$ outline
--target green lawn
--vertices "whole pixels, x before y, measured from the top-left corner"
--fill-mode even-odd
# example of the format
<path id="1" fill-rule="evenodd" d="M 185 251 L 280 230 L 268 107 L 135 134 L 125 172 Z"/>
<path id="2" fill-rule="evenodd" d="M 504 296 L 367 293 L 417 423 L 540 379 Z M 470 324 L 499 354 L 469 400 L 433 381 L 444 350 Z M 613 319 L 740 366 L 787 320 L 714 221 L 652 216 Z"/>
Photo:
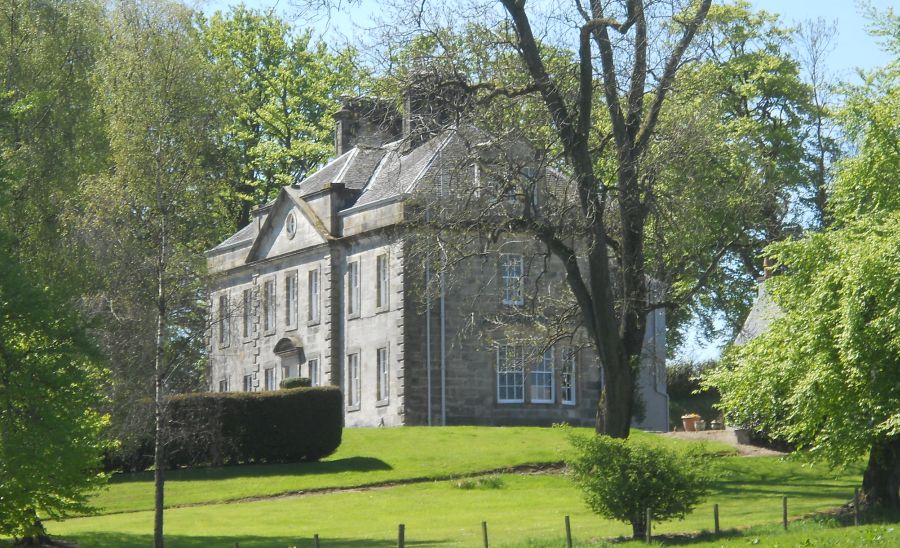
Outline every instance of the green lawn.
<path id="1" fill-rule="evenodd" d="M 344 429 L 343 444 L 335 454 L 321 462 L 277 465 L 250 465 L 175 471 L 167 473 L 166 506 L 219 502 L 276 495 L 304 490 L 363 486 L 400 481 L 438 479 L 527 464 L 559 462 L 568 444 L 561 429 L 524 427 L 514 428 L 456 427 L 438 428 L 406 427 L 382 429 Z M 113 477 L 108 488 L 97 495 L 92 502 L 103 513 L 126 512 L 153 509 L 152 474 L 136 474 L 121 474 Z M 684 443 L 652 435 L 663 444 L 684 448 Z M 728 446 L 710 444 L 710 450 L 728 452 Z M 651 436 L 636 431 L 634 436 Z"/>
<path id="2" fill-rule="evenodd" d="M 525 545 L 532 539 L 561 539 L 564 515 L 570 515 L 575 539 L 583 543 L 629 534 L 630 529 L 624 524 L 598 519 L 584 507 L 579 494 L 566 477 L 554 474 L 524 475 L 503 475 L 500 488 L 459 489 L 454 482 L 427 482 L 367 490 L 291 497 L 235 504 L 221 504 L 172 509 L 166 512 L 167 545 L 172 547 L 231 546 L 239 540 L 241 547 L 262 547 L 311 546 L 310 537 L 318 532 L 325 546 L 395 546 L 397 523 L 404 523 L 409 546 L 474 546 L 480 544 L 480 521 L 487 521 L 493 545 Z M 710 498 L 684 521 L 661 524 L 655 529 L 658 533 L 695 532 L 712 528 L 712 503 L 719 503 L 723 529 L 778 523 L 781 517 L 781 495 L 789 495 L 790 515 L 795 517 L 846 503 L 859 479 L 859 470 L 834 477 L 826 470 L 771 458 L 727 457 L 714 461 L 720 477 Z M 78 540 L 83 546 L 110 547 L 147 546 L 150 542 L 152 512 L 131 513 L 72 519 L 50 525 L 50 533 Z"/>
<path id="3" fill-rule="evenodd" d="M 408 546 L 481 546 L 481 521 L 487 521 L 492 546 L 561 546 L 565 514 L 571 516 L 572 531 L 578 546 L 604 546 L 607 539 L 631 534 L 628 525 L 598 518 L 585 508 L 579 492 L 564 475 L 553 473 L 525 475 L 499 474 L 500 482 L 485 482 L 475 489 L 460 489 L 458 480 L 445 479 L 520 465 L 558 462 L 568 447 L 564 432 L 555 428 L 442 428 L 348 429 L 339 452 L 321 463 L 241 466 L 178 471 L 168 475 L 166 504 L 178 506 L 166 510 L 166 544 L 171 547 L 254 547 L 312 546 L 312 534 L 319 534 L 323 547 L 396 546 L 397 524 L 405 523 Z M 727 533 L 714 541 L 707 536 L 690 540 L 696 546 L 796 546 L 897 545 L 897 533 L 888 526 L 833 530 L 813 521 L 792 524 L 789 534 L 779 531 L 782 495 L 789 496 L 789 512 L 793 519 L 846 503 L 859 481 L 861 469 L 849 470 L 837 475 L 824 468 L 773 458 L 741 458 L 722 445 L 708 445 L 706 450 L 722 456 L 709 461 L 717 478 L 710 498 L 683 521 L 659 524 L 653 529 L 671 542 L 712 529 L 712 505 L 719 503 L 721 528 Z M 75 540 L 85 547 L 133 547 L 151 545 L 152 517 L 152 483 L 149 474 L 118 475 L 94 500 L 104 514 L 46 523 L 52 535 Z M 352 489 L 249 501 L 243 499 L 331 487 Z M 640 433 L 633 434 L 679 449 L 690 447 L 690 442 Z M 396 482 L 401 484 L 374 488 L 364 487 Z"/>

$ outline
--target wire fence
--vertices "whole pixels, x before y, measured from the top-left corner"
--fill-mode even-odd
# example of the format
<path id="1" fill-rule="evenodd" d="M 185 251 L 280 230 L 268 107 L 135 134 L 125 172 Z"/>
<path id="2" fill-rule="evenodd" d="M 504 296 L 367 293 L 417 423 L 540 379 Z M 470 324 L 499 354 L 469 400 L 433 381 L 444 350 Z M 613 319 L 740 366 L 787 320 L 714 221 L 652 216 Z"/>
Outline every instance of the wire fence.
<path id="1" fill-rule="evenodd" d="M 644 517 L 646 525 L 645 532 L 645 542 L 650 543 L 653 539 L 653 513 L 652 508 L 646 508 Z M 289 548 L 313 547 L 318 548 L 327 544 L 327 539 L 320 538 L 319 534 L 314 534 L 311 540 L 295 544 Z M 853 525 L 857 527 L 860 523 L 859 504 L 859 489 L 855 487 L 852 505 L 853 515 Z M 572 548 L 573 541 L 570 517 L 566 515 L 564 519 L 565 548 Z M 789 527 L 788 497 L 783 495 L 781 499 L 782 507 L 782 527 L 787 531 Z M 721 535 L 719 504 L 713 504 L 713 534 L 717 536 Z M 397 529 L 397 548 L 405 548 L 406 542 L 406 524 L 399 523 Z M 489 548 L 490 544 L 488 523 L 482 520 L 481 525 L 483 548 Z M 234 548 L 240 548 L 240 542 L 234 542 Z"/>

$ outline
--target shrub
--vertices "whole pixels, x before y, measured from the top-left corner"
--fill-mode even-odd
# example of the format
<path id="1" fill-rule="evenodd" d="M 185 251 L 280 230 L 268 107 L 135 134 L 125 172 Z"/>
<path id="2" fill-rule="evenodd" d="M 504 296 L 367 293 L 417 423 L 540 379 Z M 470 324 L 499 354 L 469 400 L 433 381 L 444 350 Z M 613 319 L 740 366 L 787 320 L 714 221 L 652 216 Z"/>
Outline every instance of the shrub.
<path id="1" fill-rule="evenodd" d="M 588 506 L 600 516 L 631 523 L 635 539 L 644 536 L 646 531 L 646 510 L 650 508 L 652 521 L 665 521 L 675 518 L 681 519 L 706 496 L 709 486 L 709 477 L 705 471 L 705 459 L 698 453 L 680 453 L 641 441 L 616 439 L 606 436 L 581 436 L 570 432 L 569 439 L 575 450 L 574 455 L 566 460 L 570 473 L 583 495 Z"/>
<path id="2" fill-rule="evenodd" d="M 174 396 L 169 403 L 168 414 L 171 437 L 168 446 L 168 465 L 172 467 L 205 464 L 219 465 L 246 462 L 284 462 L 320 459 L 334 452 L 340 444 L 343 422 L 341 393 L 336 387 L 315 387 L 253 393 L 201 393 Z"/>
<path id="3" fill-rule="evenodd" d="M 465 490 L 480 489 L 498 489 L 502 488 L 504 483 L 502 477 L 498 475 L 492 475 L 473 478 L 468 478 L 455 481 L 453 484 L 457 488 Z"/>
<path id="4" fill-rule="evenodd" d="M 311 379 L 306 377 L 291 377 L 282 380 L 279 384 L 280 389 L 290 389 L 304 387 L 312 387 Z"/>

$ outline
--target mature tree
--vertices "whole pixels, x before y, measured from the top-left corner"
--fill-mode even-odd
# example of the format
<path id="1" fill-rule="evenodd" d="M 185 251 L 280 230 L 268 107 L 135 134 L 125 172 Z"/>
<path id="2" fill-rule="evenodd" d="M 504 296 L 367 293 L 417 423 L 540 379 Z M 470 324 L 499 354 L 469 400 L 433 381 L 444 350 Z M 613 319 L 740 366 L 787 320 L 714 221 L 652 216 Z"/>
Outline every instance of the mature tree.
<path id="1" fill-rule="evenodd" d="M 218 128 L 213 71 L 201 48 L 190 11 L 178 3 L 148 1 L 118 3 L 109 19 L 110 41 L 97 66 L 98 99 L 107 117 L 112 169 L 85 182 L 83 189 L 82 235 L 105 267 L 98 301 L 107 304 L 109 337 L 103 340 L 105 350 L 113 357 L 117 383 L 137 386 L 132 406 L 148 395 L 152 404 L 156 493 L 155 546 L 162 546 L 164 443 L 164 413 L 167 394 L 182 382 L 201 382 L 206 328 L 202 279 L 204 264 L 202 252 L 218 240 L 224 216 L 219 198 L 224 190 L 215 165 L 210 165 L 218 144 L 211 140 Z"/>
<path id="2" fill-rule="evenodd" d="M 820 195 L 819 185 L 806 159 L 825 139 L 826 112 L 813 104 L 813 89 L 801 79 L 801 63 L 789 54 L 793 31 L 780 25 L 777 17 L 765 12 L 753 12 L 747 2 L 713 6 L 695 45 L 699 62 L 684 67 L 663 116 L 655 149 L 662 154 L 651 163 L 666 165 L 655 195 L 656 208 L 651 215 L 654 232 L 662 237 L 647 239 L 656 278 L 662 281 L 694 278 L 684 273 L 679 258 L 705 254 L 708 259 L 687 264 L 689 269 L 712 263 L 713 254 L 724 249 L 724 254 L 688 307 L 674 311 L 673 328 L 683 326 L 688 314 L 698 321 L 707 336 L 713 336 L 724 330 L 726 338 L 740 326 L 752 301 L 762 266 L 759 254 L 766 245 L 783 238 L 785 227 L 797 223 L 802 216 L 821 218 L 820 211 L 807 212 L 795 197 Z M 814 120 L 823 128 L 816 134 Z"/>
<path id="3" fill-rule="evenodd" d="M 401 4 L 386 35 L 411 39 L 388 51 L 388 73 L 405 82 L 412 119 L 433 132 L 424 118 L 436 118 L 448 126 L 470 119 L 489 133 L 466 136 L 472 156 L 457 167 L 470 170 L 477 162 L 481 180 L 457 196 L 447 196 L 447 182 L 421 206 L 437 244 L 430 246 L 433 267 L 446 272 L 467 256 L 495 253 L 510 239 L 537 242 L 526 278 L 533 280 L 534 299 L 515 312 L 521 325 L 525 310 L 547 330 L 547 343 L 560 336 L 559 324 L 586 333 L 604 368 L 597 430 L 626 437 L 634 408 L 635 373 L 649 313 L 661 307 L 677 312 L 691 302 L 695 311 L 739 310 L 727 317 L 732 323 L 748 305 L 754 279 L 761 271 L 756 255 L 763 246 L 782 237 L 792 196 L 805 188 L 804 135 L 813 108 L 797 62 L 786 52 L 791 36 L 770 14 L 750 12 L 746 2 L 710 8 L 710 2 L 575 2 L 575 9 L 512 1 L 468 3 L 463 25 L 451 10 L 425 3 Z M 555 261 L 565 272 L 565 298 L 545 289 L 553 281 L 546 264 Z M 529 141 L 530 157 L 515 144 Z M 396 32 L 404 23 L 409 33 Z"/>
<path id="4" fill-rule="evenodd" d="M 755 427 L 793 443 L 810 456 L 838 465 L 854 463 L 865 450 L 870 454 L 862 485 L 867 502 L 900 507 L 900 338 L 896 327 L 900 319 L 900 229 L 900 200 L 897 192 L 900 169 L 900 128 L 896 114 L 900 108 L 900 67 L 895 60 L 891 65 L 866 77 L 865 85 L 850 89 L 843 115 L 845 134 L 854 139 L 858 153 L 840 163 L 829 210 L 834 222 L 827 229 L 800 239 L 772 245 L 766 251 L 778 264 L 780 273 L 766 282 L 773 299 L 783 312 L 767 331 L 744 346 L 732 350 L 723 367 L 708 376 L 706 384 L 720 389 L 723 407 L 733 421 Z M 880 22 L 896 52 L 900 20 L 890 12 Z"/>
<path id="5" fill-rule="evenodd" d="M 87 492 L 105 483 L 105 478 L 98 470 L 105 443 L 102 432 L 108 418 L 97 410 L 102 401 L 105 373 L 98 354 L 91 344 L 76 312 L 62 302 L 59 294 L 39 282 L 16 263 L 13 241 L 6 233 L 0 233 L 0 478 L 0 498 L 3 510 L 0 514 L 0 535 L 17 537 L 28 544 L 45 542 L 46 533 L 40 519 L 59 517 L 69 512 L 87 510 Z"/>
<path id="6" fill-rule="evenodd" d="M 43 1 L 3 0 L 0 5 L 0 104 L 9 115 L 0 121 L 0 151 L 9 175 L 0 189 L 0 223 L 9 230 L 16 258 L 27 272 L 38 275 L 58 289 L 65 286 L 74 294 L 80 290 L 79 285 L 89 278 L 89 269 L 82 268 L 77 250 L 67 247 L 66 227 L 61 218 L 83 174 L 96 172 L 104 166 L 106 143 L 100 116 L 93 104 L 90 76 L 101 41 L 102 5 L 92 0 L 64 1 L 51 0 Z"/>
<path id="7" fill-rule="evenodd" d="M 323 42 L 314 42 L 310 30 L 299 32 L 273 12 L 255 11 L 240 5 L 226 15 L 219 12 L 200 22 L 201 36 L 207 55 L 218 71 L 225 89 L 221 99 L 225 117 L 222 143 L 228 162 L 225 176 L 232 180 L 228 206 L 239 229 L 249 223 L 249 210 L 274 198 L 280 188 L 300 180 L 324 162 L 333 152 L 332 138 L 334 125 L 331 117 L 339 108 L 339 96 L 349 91 L 353 85 L 353 51 L 348 49 L 332 54 Z"/>

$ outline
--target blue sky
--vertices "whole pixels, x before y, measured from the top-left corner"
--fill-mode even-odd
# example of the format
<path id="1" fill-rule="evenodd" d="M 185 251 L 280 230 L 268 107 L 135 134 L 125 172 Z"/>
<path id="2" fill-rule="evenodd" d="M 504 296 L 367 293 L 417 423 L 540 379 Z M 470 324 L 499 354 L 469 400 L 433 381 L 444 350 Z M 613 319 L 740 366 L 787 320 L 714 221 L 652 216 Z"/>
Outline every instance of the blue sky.
<path id="1" fill-rule="evenodd" d="M 854 80 L 856 68 L 870 69 L 888 63 L 888 55 L 880 49 L 875 39 L 866 33 L 867 23 L 861 12 L 859 0 L 750 0 L 756 8 L 780 14 L 785 23 L 792 24 L 809 19 L 822 18 L 829 22 L 836 21 L 838 30 L 834 50 L 829 57 L 828 64 L 835 75 L 843 79 Z M 351 21 L 364 26 L 373 13 L 377 11 L 379 3 L 371 0 L 363 0 L 357 5 L 350 6 L 342 12 L 333 14 L 332 27 L 346 31 L 351 29 Z M 285 17 L 292 18 L 298 11 L 290 5 L 290 0 L 244 0 L 244 4 L 256 8 L 274 8 Z M 210 12 L 241 3 L 240 0 L 201 0 L 199 4 L 202 11 Z M 866 0 L 868 4 L 882 11 L 897 4 L 895 0 Z M 342 4 L 347 6 L 352 3 L 344 0 Z"/>

